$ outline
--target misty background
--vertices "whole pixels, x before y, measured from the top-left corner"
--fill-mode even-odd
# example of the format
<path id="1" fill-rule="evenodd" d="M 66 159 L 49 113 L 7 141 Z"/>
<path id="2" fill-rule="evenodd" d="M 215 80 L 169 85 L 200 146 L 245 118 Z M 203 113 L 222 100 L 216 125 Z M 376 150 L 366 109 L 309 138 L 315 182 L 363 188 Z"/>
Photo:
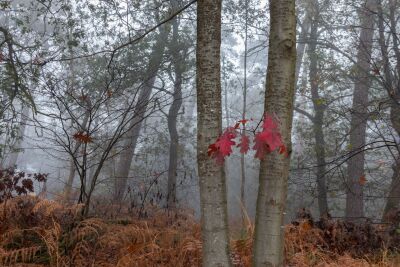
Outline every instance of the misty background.
<path id="1" fill-rule="evenodd" d="M 14 167 L 29 173 L 48 173 L 47 183 L 36 187 L 37 195 L 41 192 L 48 198 L 62 201 L 90 203 L 93 210 L 114 213 L 106 206 L 121 202 L 121 212 L 143 206 L 163 209 L 172 205 L 192 210 L 199 217 L 199 194 L 196 170 L 196 89 L 195 85 L 196 15 L 194 6 L 185 7 L 190 1 L 147 1 L 14 0 L 0 2 L 0 168 Z M 399 171 L 399 154 L 398 109 L 389 103 L 399 89 L 389 87 L 385 73 L 392 73 L 394 81 L 398 80 L 397 48 L 399 8 L 398 0 L 381 1 L 381 10 L 367 5 L 362 1 L 298 0 L 297 5 L 297 81 L 288 198 L 286 220 L 291 221 L 302 207 L 309 209 L 316 218 L 320 215 L 324 197 L 331 217 L 345 218 L 346 198 L 351 188 L 362 189 L 364 217 L 380 221 L 389 198 L 398 202 L 399 193 L 393 193 Z M 255 129 L 263 116 L 268 44 L 268 5 L 266 1 L 250 0 L 245 1 L 225 0 L 223 4 L 221 71 L 224 129 L 243 119 L 249 119 L 248 130 Z M 229 217 L 237 220 L 242 214 L 242 203 L 250 217 L 254 219 L 257 195 L 259 162 L 251 151 L 243 157 L 237 148 L 226 161 L 225 168 L 227 180 Z M 353 100 L 356 85 L 367 87 L 367 94 L 356 96 L 364 101 L 365 143 L 360 147 L 351 144 L 352 117 L 359 112 Z M 362 153 L 364 173 L 349 183 L 349 169 L 360 165 L 360 161 L 349 161 Z M 366 52 L 371 58 L 370 70 L 360 73 L 358 56 Z M 373 35 L 360 46 L 360 32 L 368 28 Z M 382 46 L 388 50 L 386 66 Z M 178 12 L 176 19 L 168 20 L 171 15 Z"/>

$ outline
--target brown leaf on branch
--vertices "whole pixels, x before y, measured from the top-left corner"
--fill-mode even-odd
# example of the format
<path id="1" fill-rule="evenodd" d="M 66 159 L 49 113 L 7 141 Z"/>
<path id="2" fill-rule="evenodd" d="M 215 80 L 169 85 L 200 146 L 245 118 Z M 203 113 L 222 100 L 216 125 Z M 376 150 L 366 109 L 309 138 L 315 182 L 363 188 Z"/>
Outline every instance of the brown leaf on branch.
<path id="1" fill-rule="evenodd" d="M 366 177 L 367 176 L 363 175 L 359 178 L 359 184 L 361 185 L 365 185 L 367 181 Z"/>
<path id="2" fill-rule="evenodd" d="M 79 142 L 84 143 L 91 143 L 93 141 L 91 137 L 87 134 L 86 134 L 83 132 L 78 132 L 73 135 L 73 138 Z"/>

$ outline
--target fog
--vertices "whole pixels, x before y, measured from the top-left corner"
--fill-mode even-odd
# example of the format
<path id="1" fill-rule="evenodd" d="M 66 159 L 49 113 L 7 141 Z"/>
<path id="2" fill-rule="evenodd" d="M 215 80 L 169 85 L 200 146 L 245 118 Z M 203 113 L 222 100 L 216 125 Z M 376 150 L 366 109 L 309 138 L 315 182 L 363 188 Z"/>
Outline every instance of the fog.
<path id="1" fill-rule="evenodd" d="M 0 69 L 1 73 L 0 150 L 1 168 L 12 168 L 29 173 L 48 173 L 47 183 L 35 183 L 35 192 L 53 200 L 91 205 L 88 212 L 115 213 L 106 206 L 118 203 L 121 212 L 136 214 L 139 207 L 165 209 L 169 207 L 168 179 L 176 177 L 176 193 L 173 197 L 176 207 L 193 211 L 196 217 L 200 218 L 200 202 L 196 147 L 197 138 L 196 69 L 196 5 L 185 6 L 189 1 L 42 1 L 27 0 L 23 1 L 3 1 L 0 8 Z M 388 199 L 394 199 L 398 209 L 397 181 L 399 170 L 399 105 L 397 38 L 399 7 L 396 1 L 383 2 L 383 29 L 379 27 L 379 16 L 361 1 L 318 1 L 298 0 L 297 5 L 297 75 L 292 135 L 292 145 L 285 222 L 293 221 L 299 209 L 306 208 L 317 218 L 321 215 L 320 202 L 326 200 L 330 217 L 346 218 L 346 199 L 353 189 L 362 191 L 363 217 L 376 221 L 381 221 Z M 264 102 L 268 56 L 269 24 L 268 3 L 259 0 L 239 1 L 223 1 L 222 18 L 221 70 L 222 125 L 224 130 L 242 119 L 250 120 L 246 126 L 250 135 L 258 131 L 264 115 Z M 252 149 L 242 158 L 238 148 L 234 147 L 231 155 L 225 158 L 229 218 L 233 221 L 240 219 L 244 211 L 251 219 L 255 218 L 260 164 Z M 351 144 L 354 116 L 362 112 L 360 124 L 365 122 L 365 130 L 353 138 L 366 137 L 359 148 Z M 372 38 L 360 45 L 360 34 L 365 28 L 365 20 L 372 20 Z M 356 86 L 364 86 L 364 100 L 355 105 L 353 98 Z M 349 177 L 349 169 L 361 165 L 363 174 L 356 178 Z M 370 66 L 365 67 L 359 59 L 364 52 L 370 56 Z M 241 182 L 244 178 L 244 198 L 241 197 Z M 390 25 L 392 3 L 395 22 Z M 382 45 L 388 50 L 386 65 Z M 393 81 L 390 85 L 386 73 L 391 73 Z M 384 35 L 385 44 L 380 43 L 380 34 Z M 349 161 L 362 153 L 363 158 Z"/>

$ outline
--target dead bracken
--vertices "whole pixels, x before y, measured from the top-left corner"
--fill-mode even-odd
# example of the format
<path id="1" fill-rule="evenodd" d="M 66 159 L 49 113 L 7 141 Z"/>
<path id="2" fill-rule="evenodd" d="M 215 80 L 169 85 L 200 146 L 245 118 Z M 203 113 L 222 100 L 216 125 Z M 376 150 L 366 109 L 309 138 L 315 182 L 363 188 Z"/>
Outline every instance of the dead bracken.
<path id="1" fill-rule="evenodd" d="M 146 220 L 127 217 L 116 219 L 91 217 L 83 220 L 80 214 L 83 205 L 63 205 L 57 202 L 30 196 L 20 196 L 0 205 L 0 262 L 2 266 L 157 266 L 201 266 L 202 247 L 200 226 L 188 211 L 168 211 L 156 209 L 149 209 Z M 307 212 L 302 211 L 298 219 L 285 227 L 285 261 L 288 266 L 396 266 L 400 263 L 400 257 L 396 254 L 400 241 L 400 236 L 397 232 L 398 221 L 392 221 L 385 225 L 375 225 L 368 222 L 360 225 L 332 219 L 327 217 L 315 222 Z M 253 224 L 247 220 L 244 238 L 231 239 L 231 260 L 235 266 L 251 266 Z"/>

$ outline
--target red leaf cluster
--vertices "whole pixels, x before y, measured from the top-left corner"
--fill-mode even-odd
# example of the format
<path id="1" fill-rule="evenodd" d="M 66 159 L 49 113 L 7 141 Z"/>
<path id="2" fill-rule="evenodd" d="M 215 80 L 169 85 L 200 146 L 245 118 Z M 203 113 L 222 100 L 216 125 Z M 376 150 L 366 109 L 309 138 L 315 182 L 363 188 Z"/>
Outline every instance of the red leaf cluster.
<path id="1" fill-rule="evenodd" d="M 233 127 L 228 127 L 224 132 L 217 140 L 215 143 L 210 145 L 208 149 L 208 155 L 214 158 L 215 158 L 217 163 L 222 165 L 224 162 L 225 156 L 229 156 L 232 152 L 232 146 L 236 144 L 236 143 L 232 140 L 236 138 L 237 134 L 236 129 Z"/>
<path id="2" fill-rule="evenodd" d="M 256 152 L 255 157 L 261 160 L 264 158 L 265 154 L 272 152 L 279 148 L 279 153 L 282 154 L 286 152 L 286 148 L 283 143 L 281 135 L 279 131 L 278 124 L 274 121 L 273 117 L 269 115 L 265 115 L 264 121 L 263 122 L 262 131 L 256 134 L 255 139 L 255 144 L 253 148 Z"/>
<path id="3" fill-rule="evenodd" d="M 223 164 L 226 156 L 229 156 L 232 152 L 232 146 L 236 144 L 234 140 L 237 136 L 241 136 L 240 142 L 236 146 L 240 148 L 240 153 L 246 154 L 250 148 L 250 139 L 243 131 L 240 135 L 240 125 L 244 125 L 250 121 L 245 119 L 244 119 L 237 122 L 234 127 L 230 127 L 225 130 L 221 136 L 217 139 L 215 143 L 210 145 L 208 149 L 208 155 L 211 157 L 216 159 L 217 164 Z M 285 145 L 283 143 L 279 128 L 277 123 L 271 115 L 266 114 L 263 121 L 262 127 L 262 131 L 256 134 L 255 135 L 253 148 L 256 152 L 255 157 L 261 160 L 263 159 L 265 154 L 270 153 L 278 149 L 280 154 L 284 154 L 287 156 Z"/>

